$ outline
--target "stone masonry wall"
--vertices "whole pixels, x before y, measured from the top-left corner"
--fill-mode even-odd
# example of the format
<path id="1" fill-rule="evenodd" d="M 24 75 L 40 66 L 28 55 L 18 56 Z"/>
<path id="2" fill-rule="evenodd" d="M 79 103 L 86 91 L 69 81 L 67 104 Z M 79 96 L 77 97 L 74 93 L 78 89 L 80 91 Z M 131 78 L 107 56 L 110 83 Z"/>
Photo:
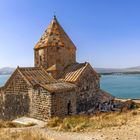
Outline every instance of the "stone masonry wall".
<path id="1" fill-rule="evenodd" d="M 30 100 L 28 95 L 28 91 L 29 89 L 26 83 L 22 78 L 20 74 L 17 72 L 15 75 L 4 89 L 4 92 L 1 99 L 2 99 L 1 103 L 2 105 L 1 116 L 2 114 L 1 118 L 4 119 L 13 119 L 19 117 L 19 116 L 28 115 L 29 111 Z"/>
<path id="2" fill-rule="evenodd" d="M 68 65 L 72 64 L 76 62 L 76 57 L 75 50 L 69 50 L 64 47 L 54 46 L 56 47 L 48 47 L 43 49 L 35 50 L 35 66 L 37 66 L 42 65 L 47 67 L 48 68 L 54 65 L 54 64 L 59 65 L 63 68 L 67 66 Z M 42 62 L 40 62 L 40 57 L 41 59 Z"/>
<path id="3" fill-rule="evenodd" d="M 31 109 L 30 116 L 41 120 L 48 120 L 46 119 L 50 118 L 51 114 L 51 93 L 50 93 L 42 88 L 40 87 L 39 87 L 35 89 L 34 90 L 31 94 L 33 95 L 31 95 L 32 97 L 31 106 L 30 111 Z"/>
<path id="4" fill-rule="evenodd" d="M 99 77 L 96 77 L 93 73 L 93 72 L 90 67 L 83 73 L 83 74 L 77 85 L 78 86 L 77 99 L 77 113 L 84 112 L 85 112 L 92 108 L 96 105 L 96 96 L 97 92 L 100 87 L 99 81 Z"/>
<path id="5" fill-rule="evenodd" d="M 3 91 L 0 87 L 0 118 L 2 118 L 3 114 Z"/>
<path id="6" fill-rule="evenodd" d="M 3 109 L 4 114 L 2 115 L 4 115 L 4 119 L 14 119 L 20 116 L 28 115 L 29 109 L 29 99 L 28 94 L 22 93 L 18 94 L 7 94 L 5 95 L 4 108 L 3 107 L 4 111 Z"/>
<path id="7" fill-rule="evenodd" d="M 52 117 L 57 116 L 64 116 L 72 114 L 76 114 L 76 92 L 74 91 L 64 91 L 66 92 L 57 93 L 53 93 L 52 96 Z"/>
<path id="8" fill-rule="evenodd" d="M 51 117 L 59 116 L 63 116 L 68 115 L 68 107 L 69 109 L 69 114 L 76 114 L 76 93 L 73 91 L 69 91 L 57 93 L 50 93 L 46 90 L 40 87 L 39 87 L 35 89 L 34 88 L 34 92 L 32 92 L 31 111 L 30 116 L 41 120 L 46 120 L 50 118 Z"/>

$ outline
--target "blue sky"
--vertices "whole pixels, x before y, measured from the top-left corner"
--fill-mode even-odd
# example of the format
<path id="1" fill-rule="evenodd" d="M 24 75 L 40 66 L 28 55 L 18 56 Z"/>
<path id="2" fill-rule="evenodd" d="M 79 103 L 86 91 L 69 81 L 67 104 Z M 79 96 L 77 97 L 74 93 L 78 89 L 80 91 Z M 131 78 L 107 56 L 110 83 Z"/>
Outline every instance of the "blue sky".
<path id="1" fill-rule="evenodd" d="M 88 61 L 95 67 L 101 67 L 120 68 L 127 67 L 136 66 L 140 65 L 140 1 L 138 0 L 0 0 L 0 67 L 11 66 L 9 67 L 24 66 L 33 66 L 34 60 L 33 48 L 45 30 L 52 19 L 55 10 L 58 20 L 68 34 L 71 38 L 77 47 L 77 61 L 81 62 Z"/>

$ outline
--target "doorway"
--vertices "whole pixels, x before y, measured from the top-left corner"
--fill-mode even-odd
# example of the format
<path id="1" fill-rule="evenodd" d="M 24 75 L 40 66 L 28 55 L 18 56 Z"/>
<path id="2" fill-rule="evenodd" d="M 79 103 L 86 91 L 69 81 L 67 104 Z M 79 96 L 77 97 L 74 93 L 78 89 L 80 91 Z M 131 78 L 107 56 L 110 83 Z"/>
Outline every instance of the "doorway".
<path id="1" fill-rule="evenodd" d="M 71 101 L 69 101 L 67 105 L 67 115 L 70 115 L 71 113 Z"/>

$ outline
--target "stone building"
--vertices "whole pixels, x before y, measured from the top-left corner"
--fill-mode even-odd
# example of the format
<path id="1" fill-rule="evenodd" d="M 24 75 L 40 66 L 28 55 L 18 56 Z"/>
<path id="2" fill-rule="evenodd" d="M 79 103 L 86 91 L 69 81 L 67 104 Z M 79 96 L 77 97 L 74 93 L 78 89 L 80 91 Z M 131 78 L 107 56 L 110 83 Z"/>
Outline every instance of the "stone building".
<path id="1" fill-rule="evenodd" d="M 54 17 L 47 29 L 42 36 L 38 42 L 35 46 L 34 51 L 34 55 L 35 67 L 26 67 L 24 68 L 18 67 L 3 87 L 0 88 L 0 118 L 5 119 L 13 119 L 20 116 L 27 116 L 43 120 L 46 120 L 51 117 L 58 116 L 62 116 L 75 114 L 86 113 L 92 110 L 93 112 L 98 108 L 99 104 L 104 102 L 108 102 L 114 98 L 111 95 L 104 91 L 100 89 L 100 77 L 88 62 L 82 63 L 78 63 L 76 60 L 76 47 L 61 26 L 57 20 L 55 16 Z"/>

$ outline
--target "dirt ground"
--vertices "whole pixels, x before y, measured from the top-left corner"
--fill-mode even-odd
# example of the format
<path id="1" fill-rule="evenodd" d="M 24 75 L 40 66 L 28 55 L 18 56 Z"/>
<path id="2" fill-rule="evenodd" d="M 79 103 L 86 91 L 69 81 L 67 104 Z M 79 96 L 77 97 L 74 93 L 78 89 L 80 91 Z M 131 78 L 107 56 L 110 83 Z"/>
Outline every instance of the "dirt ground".
<path id="1" fill-rule="evenodd" d="M 115 127 L 106 128 L 99 130 L 97 130 L 93 132 L 79 132 L 81 133 L 73 132 L 60 132 L 51 130 L 45 127 L 45 129 L 42 125 L 34 127 L 24 128 L 8 128 L 8 130 L 17 131 L 29 130 L 33 130 L 35 133 L 34 129 L 38 131 L 44 135 L 46 135 L 52 139 L 50 140 L 140 140 L 140 110 L 139 112 L 136 116 L 135 114 L 132 119 L 128 121 L 126 125 L 119 126 Z M 28 139 L 30 140 L 30 138 Z"/>
<path id="2" fill-rule="evenodd" d="M 138 112 L 138 114 L 133 116 L 133 119 L 129 120 L 126 125 L 108 128 L 100 129 L 102 130 L 97 130 L 93 132 L 77 133 L 71 132 L 73 133 L 67 132 L 58 132 L 50 130 L 45 129 L 41 129 L 42 132 L 47 132 L 47 135 L 53 138 L 55 139 L 53 140 L 140 140 L 140 115 Z"/>
<path id="3" fill-rule="evenodd" d="M 105 129 L 94 131 L 96 132 L 76 133 L 72 133 L 60 132 L 50 131 L 48 130 L 46 131 L 48 135 L 49 136 L 54 138 L 54 140 L 140 140 L 140 116 L 138 117 L 134 117 L 134 120 L 129 122 L 128 124 L 120 127 L 105 128 Z"/>

